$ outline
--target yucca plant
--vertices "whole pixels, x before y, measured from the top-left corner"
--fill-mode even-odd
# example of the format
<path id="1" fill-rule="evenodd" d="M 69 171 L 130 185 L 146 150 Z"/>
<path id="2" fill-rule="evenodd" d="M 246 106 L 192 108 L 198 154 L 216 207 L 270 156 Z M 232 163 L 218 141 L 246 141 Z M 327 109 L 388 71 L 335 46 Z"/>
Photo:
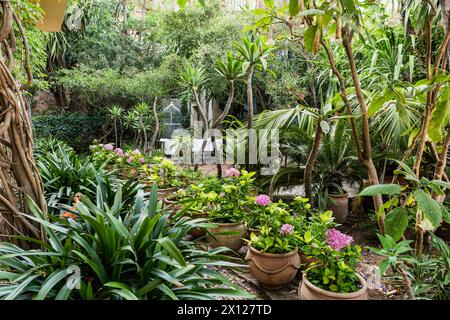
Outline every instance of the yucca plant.
<path id="1" fill-rule="evenodd" d="M 121 147 L 122 143 L 122 116 L 124 112 L 123 108 L 115 105 L 108 109 L 111 120 L 112 118 L 114 128 L 115 138 L 115 144 L 117 147 Z"/>
<path id="2" fill-rule="evenodd" d="M 31 202 L 29 203 L 34 215 L 29 217 L 40 224 L 48 236 L 47 242 L 42 242 L 36 239 L 26 239 L 40 246 L 40 249 L 24 250 L 10 243 L 0 243 L 0 298 L 5 300 L 18 299 L 88 299 L 124 299 L 128 300 L 147 299 L 214 299 L 218 297 L 227 296 L 251 298 L 251 296 L 233 284 L 219 272 L 214 270 L 214 266 L 229 267 L 240 267 L 230 257 L 223 255 L 230 250 L 223 247 L 208 251 L 199 250 L 194 243 L 184 239 L 186 234 L 194 227 L 203 227 L 210 226 L 201 219 L 190 220 L 182 217 L 173 225 L 167 225 L 168 215 L 161 210 L 161 202 L 157 202 L 157 191 L 154 185 L 149 201 L 145 199 L 144 193 L 141 189 L 136 196 L 133 208 L 129 209 L 123 205 L 121 187 L 117 191 L 113 206 L 106 206 L 100 195 L 94 204 L 87 196 L 76 206 L 80 219 L 64 221 L 51 221 Z M 80 270 L 79 290 L 73 285 L 67 285 L 67 280 L 74 280 L 68 270 Z"/>
<path id="3" fill-rule="evenodd" d="M 246 74 L 247 78 L 247 105 L 248 111 L 247 128 L 252 130 L 253 124 L 253 115 L 254 111 L 253 106 L 253 79 L 255 68 L 267 69 L 267 60 L 273 48 L 263 42 L 260 36 L 256 36 L 253 40 L 248 34 L 247 36 L 242 37 L 240 42 L 235 43 L 234 47 L 239 54 L 239 58 L 242 60 L 243 64 L 242 63 L 243 70 Z"/>

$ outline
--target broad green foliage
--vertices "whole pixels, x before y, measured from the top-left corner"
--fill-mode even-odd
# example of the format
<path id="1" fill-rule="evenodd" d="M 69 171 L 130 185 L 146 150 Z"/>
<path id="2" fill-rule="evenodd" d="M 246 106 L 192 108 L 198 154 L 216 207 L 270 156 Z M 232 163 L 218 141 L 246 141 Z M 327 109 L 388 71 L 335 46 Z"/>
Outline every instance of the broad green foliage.
<path id="1" fill-rule="evenodd" d="M 142 190 L 138 191 L 132 208 L 123 205 L 121 189 L 119 185 L 113 206 L 106 206 L 101 197 L 97 199 L 96 203 L 83 196 L 82 202 L 75 207 L 80 217 L 76 220 L 58 221 L 48 220 L 33 203 L 29 203 L 35 215 L 29 217 L 41 224 L 49 238 L 49 243 L 40 243 L 43 248 L 27 251 L 9 243 L 0 243 L 0 269 L 5 271 L 0 271 L 0 298 L 8 300 L 15 299 L 54 299 L 58 300 L 75 299 L 89 300 L 100 299 L 142 300 L 151 299 L 212 299 L 223 296 L 251 298 L 251 296 L 239 289 L 217 271 L 212 270 L 209 266 L 239 267 L 232 259 L 224 255 L 228 249 L 220 248 L 209 251 L 201 251 L 195 248 L 194 243 L 182 240 L 192 227 L 201 225 L 201 221 L 180 220 L 172 226 L 167 225 L 167 215 L 161 210 L 156 198 L 156 188 L 153 188 L 149 201 L 145 200 Z M 81 269 L 80 290 L 68 288 L 66 282 L 70 274 L 67 270 L 71 265 Z M 103 188 L 99 185 L 100 195 Z"/>
<path id="2" fill-rule="evenodd" d="M 408 226 L 409 214 L 407 209 L 403 208 L 395 208 L 387 215 L 385 220 L 386 232 L 389 235 L 396 241 L 400 240 Z"/>
<path id="3" fill-rule="evenodd" d="M 389 211 L 386 217 L 386 229 L 387 235 L 397 241 L 402 237 L 408 226 L 408 221 L 415 219 L 416 228 L 424 230 L 431 231 L 440 226 L 443 221 L 448 221 L 448 210 L 440 203 L 432 197 L 432 192 L 441 195 L 446 189 L 450 189 L 450 184 L 439 180 L 429 180 L 425 178 L 418 179 L 409 167 L 398 160 L 398 162 L 402 169 L 397 171 L 397 174 L 405 177 L 412 185 L 403 188 L 396 184 L 375 185 L 367 187 L 358 195 L 363 196 L 373 196 L 378 194 L 393 196 L 390 200 L 386 202 L 377 214 L 378 216 L 384 209 Z M 423 215 L 423 219 L 417 220 L 417 217 Z"/>
<path id="4" fill-rule="evenodd" d="M 375 185 L 366 187 L 359 195 L 362 196 L 373 196 L 378 194 L 387 195 L 395 195 L 401 192 L 401 188 L 399 185 L 395 184 L 381 184 L 379 185 Z"/>
<path id="5" fill-rule="evenodd" d="M 412 249 L 410 245 L 412 241 L 410 240 L 405 240 L 398 243 L 389 235 L 385 235 L 385 236 L 377 234 L 383 249 L 371 248 L 369 249 L 382 256 L 387 258 L 381 262 L 379 267 L 379 271 L 382 276 L 389 268 L 396 269 L 397 265 L 400 261 L 399 260 L 400 255 L 410 252 Z"/>
<path id="6" fill-rule="evenodd" d="M 306 198 L 296 197 L 292 203 L 288 205 L 280 201 L 276 203 L 271 203 L 266 206 L 262 206 L 256 203 L 255 197 L 247 197 L 247 204 L 249 211 L 245 217 L 248 226 L 259 231 L 259 235 L 252 233 L 249 242 L 256 250 L 268 253 L 287 253 L 296 249 L 306 254 L 310 253 L 310 246 L 325 241 L 326 230 L 335 226 L 331 211 L 323 212 L 318 212 L 312 209 L 311 205 Z"/>
<path id="7" fill-rule="evenodd" d="M 249 172 L 242 170 L 238 176 L 231 176 L 220 179 L 210 177 L 198 183 L 192 184 L 187 192 L 192 198 L 186 201 L 188 205 L 193 207 L 197 214 L 200 213 L 207 214 L 211 221 L 219 223 L 233 223 L 243 221 L 246 214 L 247 200 L 248 195 L 256 189 L 254 182 L 254 178 L 255 172 Z"/>

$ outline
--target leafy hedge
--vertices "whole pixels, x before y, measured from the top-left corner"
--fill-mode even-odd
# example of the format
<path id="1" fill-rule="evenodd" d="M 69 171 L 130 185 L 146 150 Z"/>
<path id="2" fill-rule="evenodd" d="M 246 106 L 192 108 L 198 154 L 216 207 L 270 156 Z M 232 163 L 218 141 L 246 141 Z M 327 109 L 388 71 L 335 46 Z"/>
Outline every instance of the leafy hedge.
<path id="1" fill-rule="evenodd" d="M 109 120 L 105 116 L 97 115 L 65 114 L 63 115 L 45 115 L 33 117 L 33 123 L 35 138 L 37 139 L 41 138 L 52 137 L 65 142 L 72 147 L 78 152 L 84 152 L 88 150 L 89 146 L 94 139 L 98 139 L 104 135 L 103 125 Z"/>

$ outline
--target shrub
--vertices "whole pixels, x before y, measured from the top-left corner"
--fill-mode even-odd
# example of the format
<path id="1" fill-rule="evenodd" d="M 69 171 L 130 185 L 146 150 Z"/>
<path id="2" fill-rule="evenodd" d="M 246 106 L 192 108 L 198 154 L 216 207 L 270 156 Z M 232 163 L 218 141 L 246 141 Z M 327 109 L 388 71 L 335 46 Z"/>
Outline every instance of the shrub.
<path id="1" fill-rule="evenodd" d="M 43 138 L 52 137 L 65 142 L 77 152 L 86 152 L 94 139 L 99 139 L 104 134 L 103 129 L 103 125 L 107 120 L 105 116 L 93 115 L 69 114 L 62 115 L 45 115 L 33 117 L 33 124 L 35 137 L 38 139 Z"/>

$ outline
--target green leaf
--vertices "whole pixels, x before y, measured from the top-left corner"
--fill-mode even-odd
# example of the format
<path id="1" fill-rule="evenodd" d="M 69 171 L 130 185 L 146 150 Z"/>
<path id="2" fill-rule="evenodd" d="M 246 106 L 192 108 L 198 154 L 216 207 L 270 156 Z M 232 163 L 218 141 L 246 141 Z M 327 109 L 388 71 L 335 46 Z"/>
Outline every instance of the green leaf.
<path id="1" fill-rule="evenodd" d="M 399 185 L 395 184 L 379 184 L 377 185 L 373 185 L 365 188 L 359 195 L 362 196 L 366 196 L 385 195 L 395 195 L 400 193 L 401 192 L 401 188 Z"/>
<path id="2" fill-rule="evenodd" d="M 354 1 L 355 0 L 341 0 L 341 4 L 343 8 L 344 13 L 354 13 L 356 11 L 356 7 Z"/>
<path id="3" fill-rule="evenodd" d="M 431 118 L 429 126 L 428 135 L 434 142 L 438 142 L 442 140 L 444 136 L 444 130 L 446 126 L 450 123 L 450 91 L 447 86 L 443 91 L 436 106 L 431 115 Z"/>
<path id="4" fill-rule="evenodd" d="M 289 5 L 289 13 L 292 18 L 298 14 L 300 10 L 299 5 L 299 0 L 290 0 Z"/>
<path id="5" fill-rule="evenodd" d="M 304 44 L 307 51 L 312 52 L 313 52 L 315 39 L 316 37 L 316 33 L 318 29 L 316 25 L 315 25 L 308 27 L 304 34 Z"/>
<path id="6" fill-rule="evenodd" d="M 109 282 L 104 285 L 107 287 L 115 288 L 114 289 L 110 291 L 120 296 L 126 300 L 139 300 L 136 296 L 132 291 L 131 287 L 123 283 L 119 282 Z"/>
<path id="7" fill-rule="evenodd" d="M 45 281 L 42 286 L 35 298 L 35 300 L 44 300 L 47 296 L 48 294 L 53 288 L 56 285 L 62 280 L 67 277 L 68 273 L 67 274 L 67 269 L 64 268 L 52 273 Z"/>
<path id="8" fill-rule="evenodd" d="M 371 116 L 378 112 L 385 103 L 393 99 L 394 97 L 394 93 L 390 90 L 387 92 L 386 92 L 372 101 L 369 106 L 368 111 L 368 115 Z"/>
<path id="9" fill-rule="evenodd" d="M 406 229 L 408 225 L 408 211 L 404 208 L 396 208 L 387 214 L 385 220 L 386 233 L 392 237 L 396 241 L 400 240 Z"/>
<path id="10" fill-rule="evenodd" d="M 181 8 L 184 8 L 186 4 L 188 1 L 189 0 L 177 0 L 178 4 Z"/>
<path id="11" fill-rule="evenodd" d="M 383 248 L 384 249 L 389 251 L 390 250 L 394 247 L 396 243 L 391 236 L 387 235 L 384 236 L 380 234 L 377 234 L 378 237 Z"/>
<path id="12" fill-rule="evenodd" d="M 417 190 L 412 194 L 417 202 L 419 208 L 427 219 L 428 219 L 435 228 L 439 226 L 441 222 L 442 218 L 442 211 L 438 202 L 432 198 L 429 194 L 426 193 L 422 190 Z"/>
<path id="13" fill-rule="evenodd" d="M 186 266 L 186 262 L 181 252 L 175 245 L 168 237 L 164 237 L 157 240 L 161 245 L 167 252 L 167 253 L 179 263 L 183 266 Z"/>
<path id="14" fill-rule="evenodd" d="M 444 205 L 440 204 L 442 212 L 443 221 L 445 221 L 445 222 L 450 224 L 450 213 Z"/>
<path id="15" fill-rule="evenodd" d="M 20 295 L 20 293 L 26 289 L 29 283 L 31 283 L 35 278 L 39 277 L 39 275 L 36 275 L 28 277 L 19 285 L 3 299 L 6 300 L 15 300 L 16 297 Z"/>
<path id="16" fill-rule="evenodd" d="M 389 267 L 389 261 L 390 260 L 386 259 L 382 261 L 381 260 L 379 267 L 379 271 L 380 275 L 382 275 L 386 272 Z"/>

